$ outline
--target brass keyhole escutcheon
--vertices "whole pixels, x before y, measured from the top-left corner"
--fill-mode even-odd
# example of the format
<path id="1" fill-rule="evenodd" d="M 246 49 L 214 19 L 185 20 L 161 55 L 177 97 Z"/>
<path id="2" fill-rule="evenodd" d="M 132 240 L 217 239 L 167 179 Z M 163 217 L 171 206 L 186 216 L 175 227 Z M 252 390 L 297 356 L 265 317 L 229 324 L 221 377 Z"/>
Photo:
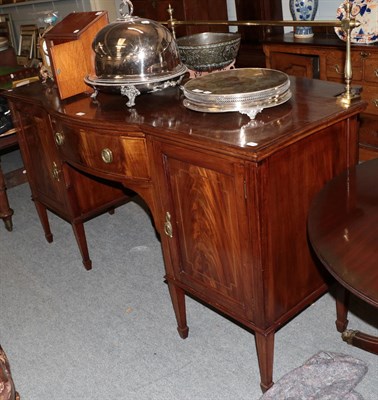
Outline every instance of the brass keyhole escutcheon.
<path id="1" fill-rule="evenodd" d="M 60 181 L 60 172 L 56 163 L 54 161 L 53 164 L 52 169 L 51 171 L 53 179 L 57 181 Z"/>
<path id="2" fill-rule="evenodd" d="M 62 146 L 64 143 L 64 134 L 61 132 L 56 132 L 55 135 L 55 141 L 58 146 Z"/>
<path id="3" fill-rule="evenodd" d="M 171 216 L 169 212 L 166 212 L 166 217 L 164 225 L 164 231 L 167 236 L 171 238 L 173 237 L 173 231 L 171 221 Z"/>
<path id="4" fill-rule="evenodd" d="M 101 152 L 101 157 L 104 162 L 108 164 L 112 162 L 113 160 L 113 155 L 112 151 L 108 148 L 104 148 Z"/>

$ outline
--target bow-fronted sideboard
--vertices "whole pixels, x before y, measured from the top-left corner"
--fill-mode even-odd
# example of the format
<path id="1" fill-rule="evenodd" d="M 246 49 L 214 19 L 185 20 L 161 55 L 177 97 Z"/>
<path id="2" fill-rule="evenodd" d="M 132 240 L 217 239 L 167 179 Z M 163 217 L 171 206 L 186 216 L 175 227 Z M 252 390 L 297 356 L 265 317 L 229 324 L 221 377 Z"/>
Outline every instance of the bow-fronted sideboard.
<path id="1" fill-rule="evenodd" d="M 341 106 L 336 99 L 343 90 L 343 85 L 323 81 L 291 77 L 292 98 L 284 104 L 264 110 L 253 120 L 238 112 L 214 114 L 191 111 L 184 107 L 182 93 L 179 88 L 170 88 L 160 92 L 138 96 L 135 107 L 127 108 L 126 99 L 118 95 L 100 93 L 95 100 L 85 93 L 62 101 L 54 88 L 36 83 L 4 93 L 10 103 L 34 200 L 45 229 L 47 221 L 46 207 L 72 223 L 80 245 L 85 241 L 83 221 L 122 203 L 135 193 L 142 197 L 148 206 L 161 239 L 169 290 L 181 337 L 188 335 L 185 306 L 185 293 L 193 296 L 254 332 L 261 376 L 261 385 L 264 391 L 272 385 L 274 337 L 276 331 L 326 291 L 325 271 L 317 266 L 308 246 L 306 227 L 307 214 L 311 200 L 327 181 L 358 161 L 358 116 L 367 104 L 359 100 L 348 107 Z"/>

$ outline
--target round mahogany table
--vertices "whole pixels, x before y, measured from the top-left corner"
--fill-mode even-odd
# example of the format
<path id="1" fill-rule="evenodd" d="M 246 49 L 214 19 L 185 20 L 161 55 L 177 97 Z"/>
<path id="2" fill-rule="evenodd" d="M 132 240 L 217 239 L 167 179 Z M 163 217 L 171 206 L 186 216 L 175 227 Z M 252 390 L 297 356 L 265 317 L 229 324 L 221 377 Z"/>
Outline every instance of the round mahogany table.
<path id="1" fill-rule="evenodd" d="M 340 284 L 336 301 L 336 311 L 337 315 L 336 326 L 345 341 L 368 351 L 378 354 L 378 337 L 347 329 L 348 298 L 350 292 L 374 307 L 378 308 L 378 158 L 363 163 L 349 169 L 329 182 L 315 197 L 310 208 L 308 220 L 308 232 L 310 242 L 317 256 L 326 268 Z"/>

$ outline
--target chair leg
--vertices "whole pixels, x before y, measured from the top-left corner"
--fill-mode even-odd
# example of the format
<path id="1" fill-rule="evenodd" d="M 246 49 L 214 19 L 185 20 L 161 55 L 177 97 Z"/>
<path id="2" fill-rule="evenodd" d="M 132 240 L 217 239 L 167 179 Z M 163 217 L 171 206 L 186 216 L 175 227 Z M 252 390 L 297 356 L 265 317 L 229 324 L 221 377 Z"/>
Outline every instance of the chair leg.
<path id="1" fill-rule="evenodd" d="M 5 227 L 8 231 L 12 231 L 13 227 L 12 219 L 13 211 L 10 207 L 9 204 L 7 195 L 6 190 L 5 180 L 4 177 L 1 167 L 1 158 L 0 161 L 0 218 L 4 220 Z"/>

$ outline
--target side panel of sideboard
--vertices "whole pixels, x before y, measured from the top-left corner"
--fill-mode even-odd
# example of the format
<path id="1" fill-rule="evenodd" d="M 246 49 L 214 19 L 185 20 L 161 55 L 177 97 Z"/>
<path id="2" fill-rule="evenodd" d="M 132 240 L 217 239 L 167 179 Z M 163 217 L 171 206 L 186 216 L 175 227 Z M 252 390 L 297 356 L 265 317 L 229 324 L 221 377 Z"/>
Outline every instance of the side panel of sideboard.
<path id="1" fill-rule="evenodd" d="M 256 174 L 259 183 L 256 185 L 254 180 L 249 180 L 249 191 L 259 197 L 261 229 L 261 236 L 263 240 L 263 247 L 262 263 L 265 294 L 261 300 L 261 306 L 266 310 L 265 321 L 258 321 L 267 329 L 273 325 L 277 328 L 282 322 L 287 321 L 297 311 L 310 302 L 325 289 L 323 269 L 317 267 L 308 245 L 307 234 L 307 215 L 313 196 L 323 187 L 326 182 L 343 171 L 347 166 L 354 165 L 357 159 L 357 119 L 353 118 L 330 126 L 319 131 L 313 135 L 271 155 L 260 167 Z"/>

